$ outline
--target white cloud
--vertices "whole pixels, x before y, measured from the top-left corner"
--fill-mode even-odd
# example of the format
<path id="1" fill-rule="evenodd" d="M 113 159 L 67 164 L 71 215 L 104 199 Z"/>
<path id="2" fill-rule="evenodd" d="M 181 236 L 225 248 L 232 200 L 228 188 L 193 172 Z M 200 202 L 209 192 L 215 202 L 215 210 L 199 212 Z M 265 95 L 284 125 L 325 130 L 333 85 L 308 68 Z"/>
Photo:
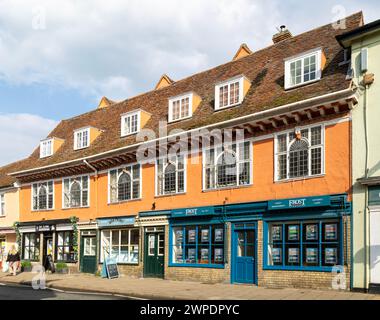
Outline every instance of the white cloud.
<path id="1" fill-rule="evenodd" d="M 47 136 L 50 131 L 57 125 L 57 122 L 53 120 L 30 114 L 0 114 L 0 162 L 0 166 L 21 159 L 30 155 L 32 149 L 38 146 L 38 142 Z"/>

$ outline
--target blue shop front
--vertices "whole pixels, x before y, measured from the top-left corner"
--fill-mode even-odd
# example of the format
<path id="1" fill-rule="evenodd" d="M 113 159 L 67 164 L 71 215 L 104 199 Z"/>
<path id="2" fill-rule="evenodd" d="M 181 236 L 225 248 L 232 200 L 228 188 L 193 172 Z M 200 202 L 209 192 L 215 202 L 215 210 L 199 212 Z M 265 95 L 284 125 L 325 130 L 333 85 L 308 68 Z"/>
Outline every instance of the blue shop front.
<path id="1" fill-rule="evenodd" d="M 337 274 L 343 275 L 348 290 L 350 286 L 350 270 L 351 246 L 350 242 L 351 228 L 350 222 L 351 206 L 346 194 L 309 197 L 223 205 L 166 210 L 168 221 L 166 236 L 167 240 L 164 279 L 189 280 L 209 282 L 240 283 L 273 287 L 296 287 L 323 288 L 331 286 Z M 139 217 L 154 216 L 156 212 L 140 212 Z"/>

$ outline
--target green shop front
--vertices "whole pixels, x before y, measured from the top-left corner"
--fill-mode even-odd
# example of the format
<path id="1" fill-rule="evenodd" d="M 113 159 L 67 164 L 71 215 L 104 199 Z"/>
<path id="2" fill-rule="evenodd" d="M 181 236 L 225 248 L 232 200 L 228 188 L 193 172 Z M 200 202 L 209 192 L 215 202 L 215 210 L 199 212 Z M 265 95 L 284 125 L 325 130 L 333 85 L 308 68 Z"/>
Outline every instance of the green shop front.
<path id="1" fill-rule="evenodd" d="M 168 211 L 168 243 L 165 247 L 167 256 L 164 273 L 166 279 L 201 281 L 212 283 L 240 283 L 273 287 L 306 287 L 323 288 L 330 287 L 336 282 L 340 285 L 345 284 L 350 288 L 350 224 L 351 206 L 346 194 L 267 201 L 191 208 L 184 208 Z M 154 212 L 140 214 L 153 216 Z"/>

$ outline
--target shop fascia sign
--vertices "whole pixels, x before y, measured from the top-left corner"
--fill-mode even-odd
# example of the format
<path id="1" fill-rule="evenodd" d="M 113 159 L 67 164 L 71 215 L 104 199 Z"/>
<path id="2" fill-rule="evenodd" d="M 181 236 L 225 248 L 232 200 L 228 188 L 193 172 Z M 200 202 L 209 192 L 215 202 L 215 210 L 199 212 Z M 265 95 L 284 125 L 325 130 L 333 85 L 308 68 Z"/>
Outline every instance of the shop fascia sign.
<path id="1" fill-rule="evenodd" d="M 171 217 L 180 217 L 193 216 L 212 215 L 215 213 L 214 209 L 215 208 L 210 206 L 211 207 L 186 208 L 182 209 L 176 209 L 171 211 Z"/>
<path id="2" fill-rule="evenodd" d="M 55 230 L 55 225 L 41 224 L 37 225 L 35 227 L 36 232 L 50 232 Z"/>
<path id="3" fill-rule="evenodd" d="M 326 206 L 330 206 L 331 202 L 329 196 L 322 196 L 318 197 L 311 197 L 299 198 L 280 200 L 272 200 L 268 202 L 268 210 L 292 209 L 302 208 L 317 207 Z"/>
<path id="4" fill-rule="evenodd" d="M 135 221 L 135 217 L 123 217 L 121 218 L 114 218 L 98 219 L 98 227 L 110 227 L 119 226 L 134 225 Z"/>

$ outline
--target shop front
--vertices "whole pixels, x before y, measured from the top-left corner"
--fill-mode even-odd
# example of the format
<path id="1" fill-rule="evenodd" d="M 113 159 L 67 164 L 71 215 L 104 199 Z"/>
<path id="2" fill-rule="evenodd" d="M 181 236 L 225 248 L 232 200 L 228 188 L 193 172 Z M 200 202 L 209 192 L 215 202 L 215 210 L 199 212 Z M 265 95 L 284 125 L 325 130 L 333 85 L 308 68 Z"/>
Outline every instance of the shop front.
<path id="1" fill-rule="evenodd" d="M 19 230 L 22 236 L 22 259 L 45 265 L 47 256 L 51 256 L 54 262 L 60 262 L 68 264 L 69 267 L 74 267 L 77 261 L 77 254 L 75 250 L 73 226 L 70 220 L 66 220 L 56 220 L 33 222 L 26 222 L 20 223 Z"/>
<path id="2" fill-rule="evenodd" d="M 99 262 L 101 266 L 107 258 L 112 258 L 117 262 L 120 272 L 128 276 L 137 277 L 142 277 L 142 264 L 140 251 L 141 245 L 141 228 L 135 225 L 135 216 L 129 216 L 125 217 L 100 218 L 96 220 L 99 231 L 100 246 L 99 247 Z M 85 240 L 89 244 L 90 246 L 90 240 Z M 91 239 L 91 237 L 85 237 L 83 238 Z"/>
<path id="3" fill-rule="evenodd" d="M 368 186 L 368 194 L 369 222 L 370 227 L 369 230 L 370 252 L 370 276 L 369 291 L 373 293 L 380 293 L 380 185 L 374 185 L 372 186 Z"/>
<path id="4" fill-rule="evenodd" d="M 17 247 L 16 235 L 15 230 L 11 227 L 0 227 L 0 271 L 5 261 L 6 263 L 8 253 L 14 244 Z"/>
<path id="5" fill-rule="evenodd" d="M 350 241 L 351 227 L 350 223 L 351 205 L 347 200 L 347 195 L 328 195 L 322 196 L 214 206 L 169 210 L 168 218 L 169 224 L 167 249 L 160 252 L 167 257 L 163 272 L 165 279 L 198 281 L 213 283 L 237 283 L 273 287 L 331 288 L 338 275 L 341 282 L 347 285 L 346 289 L 350 289 L 350 264 L 351 252 Z M 159 247 L 159 237 L 145 233 L 147 256 L 151 255 L 157 260 L 156 252 L 148 250 Z"/>

